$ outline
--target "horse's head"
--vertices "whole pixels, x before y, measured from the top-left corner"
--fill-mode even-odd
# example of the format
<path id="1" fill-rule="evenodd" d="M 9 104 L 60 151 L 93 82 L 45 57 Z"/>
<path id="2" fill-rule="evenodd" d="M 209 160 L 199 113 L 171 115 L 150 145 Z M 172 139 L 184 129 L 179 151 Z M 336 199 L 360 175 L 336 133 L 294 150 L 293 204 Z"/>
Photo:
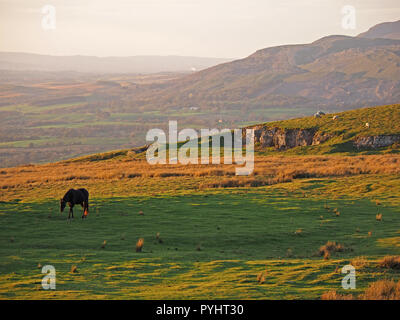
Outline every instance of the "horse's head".
<path id="1" fill-rule="evenodd" d="M 66 203 L 67 203 L 64 199 L 60 199 L 60 212 L 63 212 L 65 207 L 66 207 Z"/>

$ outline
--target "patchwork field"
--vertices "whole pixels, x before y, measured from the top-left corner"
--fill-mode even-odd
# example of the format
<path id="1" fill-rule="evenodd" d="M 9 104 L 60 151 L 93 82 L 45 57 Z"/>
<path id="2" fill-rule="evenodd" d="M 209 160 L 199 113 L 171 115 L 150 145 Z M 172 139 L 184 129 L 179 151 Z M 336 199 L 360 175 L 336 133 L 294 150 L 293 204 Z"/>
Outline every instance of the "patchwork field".
<path id="1" fill-rule="evenodd" d="M 361 298 L 371 284 L 379 280 L 400 280 L 398 264 L 382 264 L 384 256 L 400 256 L 400 198 L 399 155 L 393 154 L 352 157 L 336 156 L 274 156 L 256 158 L 255 175 L 248 177 L 232 176 L 233 166 L 150 166 L 138 157 L 122 152 L 47 165 L 10 168 L 0 170 L 0 298 L 5 299 L 121 299 L 208 299 L 215 298 L 238 299 L 318 299 L 332 291 Z M 81 208 L 75 208 L 75 220 L 68 221 L 66 212 L 59 214 L 58 201 L 70 187 L 86 187 L 91 195 L 89 219 L 80 220 Z M 41 288 L 41 267 L 49 264 L 56 268 L 57 289 L 46 291 Z M 341 268 L 350 263 L 356 267 L 356 290 L 343 290 Z M 327 255 L 319 249 L 329 241 L 336 242 L 338 252 L 332 251 Z M 144 238 L 142 252 L 135 252 L 136 242 Z"/>

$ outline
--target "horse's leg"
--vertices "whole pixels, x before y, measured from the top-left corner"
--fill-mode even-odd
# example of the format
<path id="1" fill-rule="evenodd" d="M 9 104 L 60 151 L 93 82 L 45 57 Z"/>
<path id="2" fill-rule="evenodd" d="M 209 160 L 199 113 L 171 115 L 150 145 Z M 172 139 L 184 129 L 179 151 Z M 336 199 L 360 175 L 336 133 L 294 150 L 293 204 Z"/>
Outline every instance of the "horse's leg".
<path id="1" fill-rule="evenodd" d="M 86 207 L 85 200 L 82 204 L 83 209 L 82 218 L 83 220 L 85 217 L 85 213 Z"/>
<path id="2" fill-rule="evenodd" d="M 70 219 L 71 215 L 72 208 L 70 207 L 69 213 L 68 216 L 68 221 Z"/>
<path id="3" fill-rule="evenodd" d="M 89 204 L 88 201 L 84 201 L 83 204 L 84 211 L 83 212 L 82 219 L 87 217 L 89 208 Z"/>

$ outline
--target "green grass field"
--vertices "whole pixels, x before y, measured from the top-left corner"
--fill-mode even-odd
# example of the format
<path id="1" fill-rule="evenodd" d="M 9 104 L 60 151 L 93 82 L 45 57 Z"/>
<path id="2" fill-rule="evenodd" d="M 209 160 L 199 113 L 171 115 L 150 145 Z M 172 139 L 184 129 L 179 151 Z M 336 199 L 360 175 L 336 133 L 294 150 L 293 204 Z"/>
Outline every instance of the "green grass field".
<path id="1" fill-rule="evenodd" d="M 351 181 L 326 179 L 304 180 L 275 186 L 243 189 L 206 190 L 179 195 L 137 196 L 92 199 L 89 219 L 80 220 L 81 210 L 76 208 L 74 221 L 67 222 L 67 213 L 60 215 L 57 201 L 44 197 L 35 201 L 13 201 L 0 203 L 0 297 L 4 299 L 98 299 L 182 299 L 319 299 L 322 293 L 332 289 L 342 293 L 340 269 L 357 257 L 365 256 L 368 264 L 357 269 L 357 289 L 350 293 L 360 293 L 373 281 L 380 279 L 400 279 L 399 272 L 378 268 L 377 261 L 385 255 L 400 254 L 400 214 L 398 192 L 385 198 L 380 193 L 379 177 L 370 176 L 364 184 L 359 184 L 359 193 L 351 196 L 339 195 Z M 56 268 L 57 289 L 46 291 L 41 288 L 41 266 L 51 264 Z M 328 241 L 335 241 L 343 244 L 345 251 L 334 254 L 327 261 L 318 255 L 318 249 Z M 140 238 L 144 238 L 143 252 L 135 253 L 135 243 Z M 257 283 L 257 275 L 266 270 L 265 283 Z M 375 221 L 376 212 L 383 213 L 383 221 Z M 378 205 L 372 200 L 381 195 L 382 204 Z M 332 208 L 337 208 L 341 214 L 336 217 Z M 397 188 L 400 184 L 398 179 L 391 179 Z M 71 273 L 71 267 L 75 265 L 79 272 Z M 338 196 L 327 196 L 335 189 Z M 155 238 L 159 232 L 162 244 Z M 370 188 L 366 194 L 364 188 Z M 101 248 L 105 240 L 106 246 Z"/>

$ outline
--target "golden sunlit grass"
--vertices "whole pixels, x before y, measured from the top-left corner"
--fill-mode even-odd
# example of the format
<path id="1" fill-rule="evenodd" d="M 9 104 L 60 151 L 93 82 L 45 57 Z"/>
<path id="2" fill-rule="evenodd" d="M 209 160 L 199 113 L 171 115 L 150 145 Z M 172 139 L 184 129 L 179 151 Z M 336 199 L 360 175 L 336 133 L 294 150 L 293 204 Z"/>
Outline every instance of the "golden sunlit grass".
<path id="1" fill-rule="evenodd" d="M 333 290 L 322 294 L 321 296 L 321 300 L 353 300 L 354 298 L 352 294 L 339 294 L 335 291 Z"/>
<path id="2" fill-rule="evenodd" d="M 104 182 L 113 183 L 120 181 L 125 184 L 138 185 L 151 183 L 158 183 L 162 185 L 164 180 L 174 178 L 184 183 L 190 183 L 194 189 L 205 188 L 254 187 L 277 184 L 303 178 L 341 177 L 370 174 L 400 174 L 400 155 L 372 155 L 368 156 L 342 157 L 338 156 L 299 156 L 293 157 L 285 156 L 256 157 L 255 164 L 255 169 L 252 175 L 248 177 L 238 177 L 234 175 L 236 165 L 149 165 L 145 160 L 122 158 L 99 161 L 85 161 L 63 162 L 45 165 L 25 166 L 3 169 L 0 181 L 0 200 L 8 200 L 10 195 L 26 190 L 30 190 L 38 187 L 51 186 L 53 190 L 70 183 L 84 185 L 98 185 Z M 215 177 L 227 177 L 222 179 Z"/>
<path id="3" fill-rule="evenodd" d="M 369 284 L 368 288 L 361 294 L 357 296 L 353 296 L 353 294 L 340 294 L 333 290 L 327 292 L 322 294 L 321 297 L 322 300 L 400 300 L 400 281 L 396 282 L 392 280 L 380 280 Z"/>
<path id="4" fill-rule="evenodd" d="M 339 156 L 257 156 L 255 160 L 255 170 L 251 176 L 234 177 L 235 165 L 150 165 L 144 160 L 128 158 L 119 158 L 97 161 L 80 160 L 44 165 L 34 165 L 2 169 L 0 184 L 0 201 L 7 201 L 15 199 L 34 200 L 48 198 L 60 198 L 66 191 L 66 186 L 82 186 L 89 190 L 91 197 L 138 194 L 145 195 L 157 193 L 177 193 L 181 191 L 188 192 L 210 188 L 218 188 L 241 187 L 251 188 L 274 185 L 311 178 L 348 178 L 360 176 L 383 175 L 395 177 L 400 173 L 400 155 L 378 155 L 347 157 Z M 356 184 L 350 183 L 344 191 L 348 195 L 348 190 L 368 183 L 358 179 Z M 387 181 L 380 179 L 379 184 Z M 339 195 L 339 190 L 335 190 L 335 194 Z M 359 194 L 361 190 L 354 193 Z"/>
<path id="5" fill-rule="evenodd" d="M 352 259 L 350 263 L 351 265 L 357 269 L 360 269 L 365 267 L 369 265 L 369 263 L 366 257 L 357 257 L 353 259 Z"/>
<path id="6" fill-rule="evenodd" d="M 370 284 L 368 288 L 365 291 L 365 292 L 356 297 L 351 294 L 339 294 L 333 290 L 322 294 L 321 297 L 322 300 L 400 300 L 400 281 L 396 282 L 392 280 L 380 280 Z"/>
<path id="7" fill-rule="evenodd" d="M 400 281 L 396 282 L 391 280 L 381 280 L 373 283 L 369 285 L 369 286 L 365 291 L 365 293 L 360 296 L 361 299 L 366 300 L 400 300 Z"/>

